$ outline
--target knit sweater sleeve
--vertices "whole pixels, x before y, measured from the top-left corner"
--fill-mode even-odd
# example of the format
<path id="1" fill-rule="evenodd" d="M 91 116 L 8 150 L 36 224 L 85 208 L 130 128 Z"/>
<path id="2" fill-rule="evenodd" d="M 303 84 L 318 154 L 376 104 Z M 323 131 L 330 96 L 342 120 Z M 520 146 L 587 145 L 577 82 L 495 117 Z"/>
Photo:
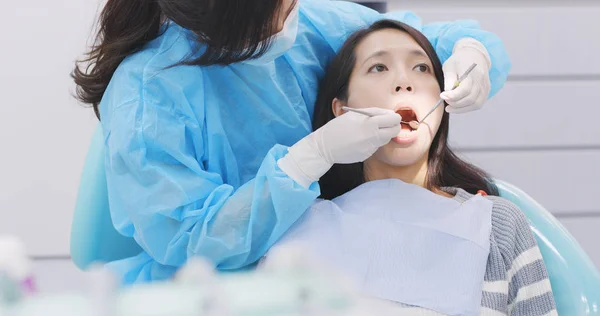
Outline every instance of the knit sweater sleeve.
<path id="1" fill-rule="evenodd" d="M 506 274 L 508 285 L 508 310 L 510 316 L 528 316 L 557 315 L 555 303 L 549 278 L 541 253 L 527 219 L 522 211 L 515 204 L 500 198 L 493 198 L 494 204 L 493 221 L 496 221 L 496 230 L 494 234 L 501 252 L 507 270 Z"/>

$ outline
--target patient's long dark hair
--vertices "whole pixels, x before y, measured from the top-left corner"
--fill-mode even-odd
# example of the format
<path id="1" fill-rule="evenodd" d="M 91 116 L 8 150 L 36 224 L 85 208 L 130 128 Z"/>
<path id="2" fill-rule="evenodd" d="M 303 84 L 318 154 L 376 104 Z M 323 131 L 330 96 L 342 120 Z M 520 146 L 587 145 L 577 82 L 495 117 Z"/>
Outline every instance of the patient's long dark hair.
<path id="1" fill-rule="evenodd" d="M 441 63 L 434 49 L 426 37 L 415 29 L 403 23 L 390 20 L 382 20 L 375 23 L 368 28 L 357 31 L 349 37 L 329 66 L 326 74 L 321 83 L 315 107 L 315 115 L 313 121 L 313 129 L 317 130 L 335 117 L 331 107 L 334 97 L 347 102 L 349 81 L 356 61 L 355 49 L 367 36 L 377 31 L 385 29 L 395 29 L 408 33 L 424 50 L 432 62 L 434 73 L 441 90 L 443 90 L 444 81 Z M 448 144 L 449 126 L 449 114 L 444 112 L 440 127 L 432 142 L 429 152 L 426 182 L 426 188 L 430 190 L 446 187 L 454 187 L 461 188 L 475 195 L 479 190 L 483 190 L 490 195 L 498 195 L 498 189 L 489 176 L 481 169 L 460 159 L 451 149 Z M 336 164 L 320 179 L 321 197 L 327 199 L 333 199 L 357 187 L 365 182 L 363 163 L 353 164 Z"/>

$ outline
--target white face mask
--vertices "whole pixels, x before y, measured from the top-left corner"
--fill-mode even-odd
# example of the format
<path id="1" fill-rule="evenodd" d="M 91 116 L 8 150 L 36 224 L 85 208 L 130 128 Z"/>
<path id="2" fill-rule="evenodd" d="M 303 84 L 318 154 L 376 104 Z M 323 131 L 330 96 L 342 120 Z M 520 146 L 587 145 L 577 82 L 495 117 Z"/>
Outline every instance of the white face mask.
<path id="1" fill-rule="evenodd" d="M 293 9 L 289 14 L 285 21 L 281 31 L 271 36 L 271 45 L 267 51 L 261 56 L 257 58 L 244 61 L 244 63 L 255 65 L 265 64 L 271 62 L 282 55 L 292 47 L 296 39 L 299 21 L 298 4 L 296 3 Z"/>

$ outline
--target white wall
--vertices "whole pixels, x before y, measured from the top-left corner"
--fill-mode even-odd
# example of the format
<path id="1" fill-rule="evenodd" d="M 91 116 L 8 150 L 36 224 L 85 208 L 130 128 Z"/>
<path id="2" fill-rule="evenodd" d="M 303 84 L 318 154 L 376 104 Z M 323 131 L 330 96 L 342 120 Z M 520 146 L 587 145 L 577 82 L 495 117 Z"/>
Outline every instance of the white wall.
<path id="1" fill-rule="evenodd" d="M 91 110 L 83 108 L 71 97 L 73 87 L 69 75 L 75 60 L 84 50 L 96 10 L 95 1 L 59 0 L 55 1 L 30 0 L 26 1 L 0 1 L 0 11 L 6 13 L 0 21 L 0 99 L 0 139 L 2 157 L 0 167 L 0 234 L 15 234 L 23 238 L 31 254 L 37 257 L 68 257 L 70 224 L 80 172 L 95 123 Z M 46 261 L 36 262 L 36 268 L 41 274 L 44 287 L 69 285 L 68 277 L 75 274 L 67 260 Z M 61 270 L 56 266 L 67 267 Z"/>
<path id="2" fill-rule="evenodd" d="M 599 185 L 596 179 L 600 178 L 600 128 L 596 121 L 600 114 L 595 94 L 600 88 L 600 62 L 596 56 L 600 46 L 596 40 L 600 32 L 600 3 L 593 1 L 569 1 L 567 6 L 557 6 L 564 1 L 496 1 L 454 0 L 451 5 L 441 0 L 394 0 L 389 2 L 389 9 L 409 9 L 418 13 L 427 21 L 475 18 L 487 29 L 502 37 L 514 63 L 512 74 L 505 88 L 480 112 L 456 117 L 453 122 L 452 139 L 461 152 L 496 176 L 520 186 L 556 214 L 588 251 L 596 263 L 600 267 L 600 251 L 596 243 L 600 221 Z M 79 273 L 68 260 L 68 248 L 70 224 L 80 172 L 95 121 L 91 110 L 82 108 L 71 96 L 73 86 L 69 77 L 75 59 L 83 52 L 97 8 L 98 1 L 55 0 L 1 1 L 0 10 L 10 13 L 0 20 L 1 43 L 0 58 L 0 89 L 3 105 L 0 109 L 0 141 L 3 153 L 0 168 L 0 233 L 12 233 L 23 237 L 32 255 L 39 259 L 36 265 L 43 288 L 59 290 L 80 287 Z"/>
<path id="3" fill-rule="evenodd" d="M 73 89 L 69 74 L 74 65 L 74 61 L 84 50 L 96 9 L 93 1 L 75 1 L 65 0 L 53 1 L 32 0 L 28 1 L 1 1 L 0 8 L 1 12 L 11 12 L 0 20 L 0 27 L 2 48 L 0 52 L 0 87 L 3 105 L 0 109 L 0 143 L 2 147 L 2 161 L 0 168 L 0 233 L 12 233 L 23 237 L 33 256 L 67 255 L 70 220 L 74 204 L 79 175 L 93 128 L 95 124 L 91 110 L 82 108 L 71 96 Z"/>

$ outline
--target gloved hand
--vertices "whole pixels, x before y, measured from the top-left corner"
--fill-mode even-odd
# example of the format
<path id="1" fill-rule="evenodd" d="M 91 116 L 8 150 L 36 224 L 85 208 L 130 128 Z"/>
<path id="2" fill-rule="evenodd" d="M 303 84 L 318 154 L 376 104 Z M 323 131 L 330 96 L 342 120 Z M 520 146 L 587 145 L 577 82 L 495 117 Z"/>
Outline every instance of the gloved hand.
<path id="1" fill-rule="evenodd" d="M 477 40 L 470 38 L 465 38 L 458 41 L 454 46 L 453 53 L 443 65 L 444 79 L 444 92 L 439 96 L 448 103 L 446 111 L 450 113 L 464 113 L 482 108 L 487 99 L 491 89 L 489 73 L 491 66 L 491 59 L 485 47 Z M 470 67 L 472 63 L 476 63 L 477 65 L 464 81 L 455 90 L 451 90 L 453 86 L 461 75 Z"/>
<path id="2" fill-rule="evenodd" d="M 291 178 L 301 185 L 307 188 L 325 174 L 335 163 L 342 164 L 361 162 L 373 155 L 377 149 L 386 144 L 401 131 L 401 116 L 393 111 L 376 108 L 368 108 L 370 112 L 375 115 L 371 117 L 353 112 L 348 112 L 330 121 L 322 127 L 305 137 L 289 148 L 288 153 L 278 161 L 278 166 Z"/>

